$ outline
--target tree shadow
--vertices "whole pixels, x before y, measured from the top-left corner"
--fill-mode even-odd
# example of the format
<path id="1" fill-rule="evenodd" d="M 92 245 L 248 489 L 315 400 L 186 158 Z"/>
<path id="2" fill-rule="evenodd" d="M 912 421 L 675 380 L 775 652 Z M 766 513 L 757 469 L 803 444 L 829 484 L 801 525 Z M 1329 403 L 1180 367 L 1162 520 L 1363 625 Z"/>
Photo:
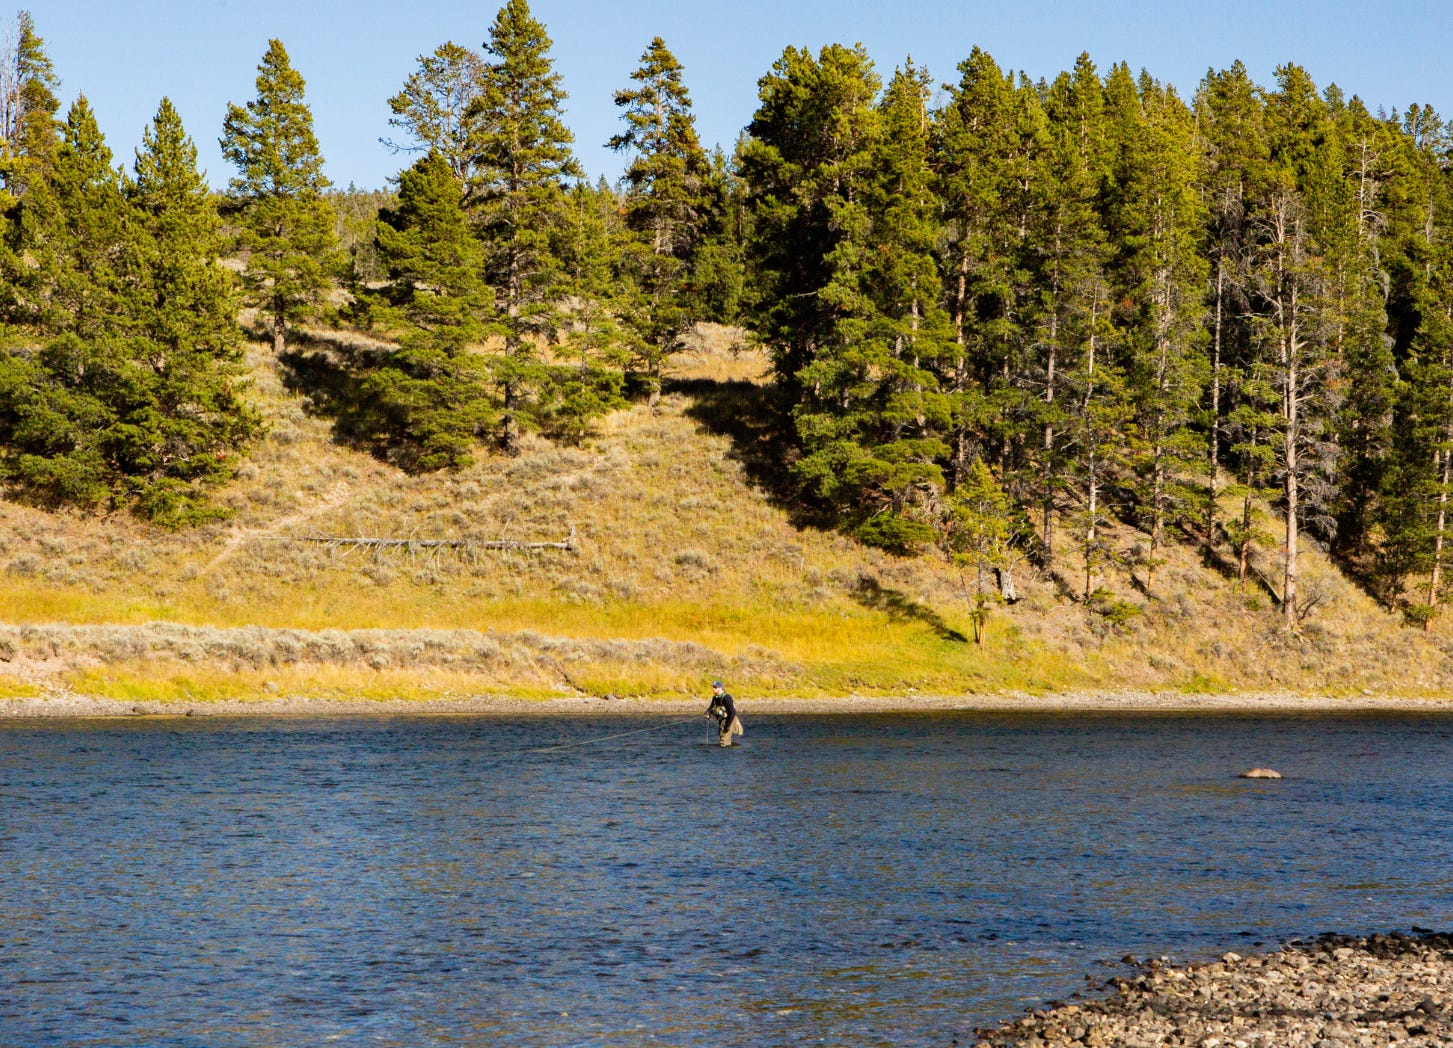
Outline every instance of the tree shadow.
<path id="1" fill-rule="evenodd" d="M 741 463 L 750 481 L 767 495 L 775 506 L 786 511 L 792 524 L 798 528 L 830 529 L 841 523 L 830 511 L 806 498 L 791 469 L 797 453 L 785 400 L 776 384 L 765 385 L 745 380 L 694 379 L 667 379 L 662 391 L 681 394 L 692 400 L 684 414 L 710 434 L 727 437 L 733 444 L 728 456 Z"/>
<path id="2" fill-rule="evenodd" d="M 1201 562 L 1204 567 L 1215 572 L 1227 581 L 1240 583 L 1239 565 L 1235 558 L 1224 555 L 1215 548 L 1206 548 L 1203 544 L 1201 554 Z M 1262 570 L 1251 564 L 1248 568 L 1246 583 L 1259 590 L 1275 605 L 1280 605 L 1281 600 L 1280 594 L 1273 583 Z"/>
<path id="3" fill-rule="evenodd" d="M 342 443 L 349 443 L 338 427 L 339 419 L 355 406 L 358 377 L 361 369 L 373 363 L 368 354 L 345 342 L 298 336 L 278 358 L 279 373 L 286 391 L 302 398 L 305 410 L 312 415 L 333 418 L 335 425 L 335 438 Z"/>
<path id="4" fill-rule="evenodd" d="M 936 612 L 898 590 L 883 586 L 875 577 L 864 574 L 859 577 L 852 591 L 853 598 L 865 608 L 885 613 L 891 620 L 915 622 L 928 626 L 940 639 L 960 643 L 969 643 L 969 637 L 953 628 Z"/>

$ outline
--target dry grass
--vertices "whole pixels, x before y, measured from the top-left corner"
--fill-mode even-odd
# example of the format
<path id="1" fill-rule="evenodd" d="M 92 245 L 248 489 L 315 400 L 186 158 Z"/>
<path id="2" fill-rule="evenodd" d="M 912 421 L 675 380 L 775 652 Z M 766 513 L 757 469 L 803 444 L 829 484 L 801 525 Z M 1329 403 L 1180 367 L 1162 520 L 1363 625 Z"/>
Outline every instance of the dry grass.
<path id="1" fill-rule="evenodd" d="M 986 646 L 967 644 L 969 607 L 958 573 L 936 556 L 896 559 L 832 533 L 798 529 L 751 477 L 730 437 L 713 434 L 692 418 L 687 394 L 664 396 L 657 415 L 640 406 L 605 417 L 582 447 L 528 440 L 517 459 L 489 455 L 458 474 L 412 477 L 332 442 L 328 425 L 283 388 L 265 346 L 250 349 L 254 396 L 270 421 L 269 435 L 219 498 L 232 519 L 175 535 L 125 517 L 53 513 L 0 501 L 0 612 L 32 683 L 0 661 L 0 687 L 60 686 L 66 671 L 72 686 L 171 693 L 259 688 L 265 680 L 300 689 L 509 689 L 513 693 L 684 694 L 721 675 L 751 694 L 942 693 L 1108 686 L 1205 690 L 1437 693 L 1453 692 L 1453 625 L 1441 619 L 1430 634 L 1406 630 L 1311 551 L 1304 583 L 1327 594 L 1297 639 L 1284 636 L 1273 600 L 1207 569 L 1189 544 L 1172 548 L 1148 598 L 1118 569 L 1100 581 L 1143 613 L 1120 629 L 1062 596 L 1054 580 L 1020 572 L 1020 604 L 994 612 Z M 369 554 L 296 541 L 317 534 L 433 538 L 557 540 L 573 525 L 580 543 L 576 551 Z M 678 377 L 710 383 L 758 383 L 767 359 L 726 329 L 707 328 L 680 362 Z M 1113 537 L 1126 550 L 1144 538 L 1123 527 Z M 1078 574 L 1074 552 L 1064 553 L 1063 571 Z"/>

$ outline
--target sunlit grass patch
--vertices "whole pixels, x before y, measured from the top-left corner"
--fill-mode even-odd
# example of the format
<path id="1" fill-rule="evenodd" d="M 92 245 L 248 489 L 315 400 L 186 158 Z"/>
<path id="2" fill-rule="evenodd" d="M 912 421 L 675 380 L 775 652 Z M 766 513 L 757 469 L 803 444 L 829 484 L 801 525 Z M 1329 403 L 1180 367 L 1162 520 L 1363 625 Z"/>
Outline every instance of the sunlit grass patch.
<path id="1" fill-rule="evenodd" d="M 0 621 L 19 624 L 53 622 L 80 624 L 112 623 L 133 624 L 158 620 L 179 620 L 178 609 L 169 604 L 148 599 L 140 595 L 123 595 L 112 593 L 96 593 L 73 587 L 54 587 L 11 576 L 0 576 Z"/>
<path id="2" fill-rule="evenodd" d="M 33 683 L 0 676 L 0 699 L 15 698 L 27 698 L 40 696 L 44 692 L 41 687 Z"/>
<path id="3" fill-rule="evenodd" d="M 87 696 L 134 702 L 189 703 L 249 700 L 282 697 L 328 700 L 419 701 L 505 691 L 500 683 L 482 675 L 434 669 L 420 671 L 386 670 L 331 666 L 303 666 L 234 671 L 165 660 L 144 660 L 70 671 L 62 678 L 67 689 Z"/>

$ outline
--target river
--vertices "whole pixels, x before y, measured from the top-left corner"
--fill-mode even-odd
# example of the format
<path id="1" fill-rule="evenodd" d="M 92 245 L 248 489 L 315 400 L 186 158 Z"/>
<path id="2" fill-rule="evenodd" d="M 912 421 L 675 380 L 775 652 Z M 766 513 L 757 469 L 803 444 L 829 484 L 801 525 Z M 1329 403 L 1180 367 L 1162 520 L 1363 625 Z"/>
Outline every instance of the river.
<path id="1" fill-rule="evenodd" d="M 1453 717 L 1090 716 L 1086 715 L 752 716 L 739 748 L 709 746 L 705 720 L 430 718 L 275 720 L 199 718 L 0 723 L 0 1046 L 616 1046 L 945 1045 L 969 1043 L 974 1028 L 1116 973 L 1123 954 L 1193 960 L 1327 930 L 1362 932 L 1453 925 Z M 1256 765 L 1280 769 L 1283 781 L 1240 780 L 1237 773 Z"/>

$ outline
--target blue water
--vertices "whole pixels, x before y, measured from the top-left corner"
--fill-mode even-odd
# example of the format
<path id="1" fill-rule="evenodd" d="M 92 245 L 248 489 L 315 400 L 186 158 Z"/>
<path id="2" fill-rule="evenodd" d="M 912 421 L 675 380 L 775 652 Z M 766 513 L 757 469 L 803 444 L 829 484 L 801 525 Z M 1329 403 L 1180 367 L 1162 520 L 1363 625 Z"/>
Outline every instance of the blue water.
<path id="1" fill-rule="evenodd" d="M 12 1046 L 612 1045 L 952 1045 L 983 1025 L 1111 974 L 1124 953 L 1192 959 L 1323 930 L 1358 932 L 1453 924 L 1453 719 L 1055 716 L 746 717 L 749 735 L 732 751 L 706 745 L 704 720 L 371 719 L 283 721 L 193 719 L 0 725 L 0 1045 Z M 1236 773 L 1257 764 L 1282 770 L 1282 782 L 1241 781 Z M 635 735 L 532 753 L 631 730 Z"/>

